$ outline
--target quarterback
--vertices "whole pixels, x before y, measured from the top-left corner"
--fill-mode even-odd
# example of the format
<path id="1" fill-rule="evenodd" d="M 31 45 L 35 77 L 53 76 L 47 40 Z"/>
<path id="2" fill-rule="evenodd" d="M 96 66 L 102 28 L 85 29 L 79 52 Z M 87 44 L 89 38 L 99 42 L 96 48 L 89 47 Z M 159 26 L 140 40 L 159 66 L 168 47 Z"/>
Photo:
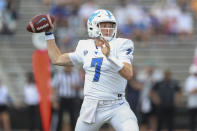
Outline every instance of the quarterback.
<path id="1" fill-rule="evenodd" d="M 133 74 L 133 70 L 132 66 L 134 46 L 132 41 L 128 39 L 120 38 L 116 38 L 117 30 L 117 23 L 114 16 L 110 11 L 101 9 L 102 10 L 96 10 L 90 17 L 87 22 L 88 34 L 91 39 L 84 40 L 80 40 L 74 52 L 66 53 L 62 54 L 56 45 L 53 33 L 51 32 L 46 32 L 47 47 L 50 58 L 52 63 L 56 65 L 65 66 L 82 66 L 85 71 L 84 98 L 79 117 L 76 124 L 75 131 L 98 131 L 101 126 L 105 123 L 110 123 L 114 127 L 116 131 L 139 131 L 139 129 L 136 117 L 132 110 L 130 108 L 125 98 L 125 91 L 127 80 L 131 79 Z"/>

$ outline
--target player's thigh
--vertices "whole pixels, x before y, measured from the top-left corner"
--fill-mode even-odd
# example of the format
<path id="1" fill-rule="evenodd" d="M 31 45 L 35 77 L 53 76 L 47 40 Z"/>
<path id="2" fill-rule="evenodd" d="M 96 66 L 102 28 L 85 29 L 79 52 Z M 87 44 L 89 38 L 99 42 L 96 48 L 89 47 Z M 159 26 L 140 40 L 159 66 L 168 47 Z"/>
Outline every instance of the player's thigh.
<path id="1" fill-rule="evenodd" d="M 120 107 L 118 107 L 112 118 L 110 122 L 115 129 L 115 130 L 120 131 L 139 131 L 139 128 L 136 116 L 135 115 L 131 109 L 130 108 L 130 107 L 126 101 L 123 105 L 120 105 Z"/>
<path id="2" fill-rule="evenodd" d="M 101 125 L 100 123 L 94 123 L 90 124 L 85 122 L 79 117 L 76 124 L 75 131 L 98 131 Z"/>
<path id="3" fill-rule="evenodd" d="M 118 121 L 112 124 L 115 130 L 118 131 L 139 131 L 139 128 L 137 122 L 132 119 L 128 119 L 122 122 L 118 122 Z"/>

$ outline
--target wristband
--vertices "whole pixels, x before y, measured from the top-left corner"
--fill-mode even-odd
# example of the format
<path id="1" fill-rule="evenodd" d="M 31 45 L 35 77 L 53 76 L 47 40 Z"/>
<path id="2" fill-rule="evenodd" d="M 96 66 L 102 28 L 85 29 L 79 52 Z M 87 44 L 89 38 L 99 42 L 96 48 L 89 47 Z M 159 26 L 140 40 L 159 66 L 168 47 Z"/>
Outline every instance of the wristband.
<path id="1" fill-rule="evenodd" d="M 119 60 L 113 56 L 110 55 L 108 58 L 108 60 L 114 64 L 117 72 L 121 70 L 124 66 L 124 64 Z"/>
<path id="2" fill-rule="evenodd" d="M 53 32 L 45 32 L 45 40 L 51 40 L 55 39 Z"/>
<path id="3" fill-rule="evenodd" d="M 53 34 L 53 32 L 45 32 L 45 35 L 49 35 Z"/>

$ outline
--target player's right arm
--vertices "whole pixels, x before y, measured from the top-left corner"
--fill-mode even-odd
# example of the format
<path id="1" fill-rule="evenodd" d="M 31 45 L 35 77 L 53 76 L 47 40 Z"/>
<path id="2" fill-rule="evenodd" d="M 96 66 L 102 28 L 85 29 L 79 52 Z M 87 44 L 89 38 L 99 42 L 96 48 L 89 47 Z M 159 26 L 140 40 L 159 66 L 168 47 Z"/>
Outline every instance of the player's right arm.
<path id="1" fill-rule="evenodd" d="M 48 32 L 44 34 L 46 35 L 46 37 L 48 53 L 50 57 L 52 64 L 58 65 L 61 66 L 78 66 L 78 67 L 83 65 L 83 54 L 84 56 L 83 49 L 83 44 L 87 42 L 82 40 L 79 41 L 75 51 L 74 52 L 66 53 L 62 54 L 56 44 L 54 36 L 52 32 Z"/>
<path id="2" fill-rule="evenodd" d="M 121 76 L 128 80 L 130 80 L 133 76 L 133 67 L 131 63 L 131 61 L 133 58 L 133 49 L 134 51 L 133 42 L 130 40 L 128 40 L 125 42 L 124 43 L 120 49 L 120 51 L 118 55 L 119 55 L 119 59 L 118 59 L 115 57 L 111 55 L 110 54 L 110 47 L 109 42 L 108 42 L 103 38 L 102 40 L 105 45 L 104 47 L 102 46 L 101 46 L 103 54 L 107 57 L 109 61 L 113 63 L 115 66 L 115 67 Z M 120 58 L 121 60 L 121 61 L 119 60 Z"/>
<path id="3" fill-rule="evenodd" d="M 55 39 L 50 39 L 46 40 L 47 42 L 47 47 L 49 56 L 51 60 L 52 64 L 62 66 L 71 66 L 73 65 L 72 62 L 69 57 L 69 53 L 66 53 L 62 54 L 56 44 Z"/>

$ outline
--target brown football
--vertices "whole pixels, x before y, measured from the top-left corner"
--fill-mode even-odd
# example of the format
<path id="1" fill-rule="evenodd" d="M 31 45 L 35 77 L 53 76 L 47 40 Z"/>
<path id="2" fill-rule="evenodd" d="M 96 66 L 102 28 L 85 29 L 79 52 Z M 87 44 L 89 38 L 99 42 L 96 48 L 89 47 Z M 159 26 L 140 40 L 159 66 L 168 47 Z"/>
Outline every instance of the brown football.
<path id="1" fill-rule="evenodd" d="M 50 29 L 52 26 L 55 20 L 55 17 L 49 14 L 39 14 L 41 15 L 37 15 L 32 18 L 31 19 L 26 28 L 27 30 L 27 31 L 31 32 L 36 33 L 44 32 Z"/>

